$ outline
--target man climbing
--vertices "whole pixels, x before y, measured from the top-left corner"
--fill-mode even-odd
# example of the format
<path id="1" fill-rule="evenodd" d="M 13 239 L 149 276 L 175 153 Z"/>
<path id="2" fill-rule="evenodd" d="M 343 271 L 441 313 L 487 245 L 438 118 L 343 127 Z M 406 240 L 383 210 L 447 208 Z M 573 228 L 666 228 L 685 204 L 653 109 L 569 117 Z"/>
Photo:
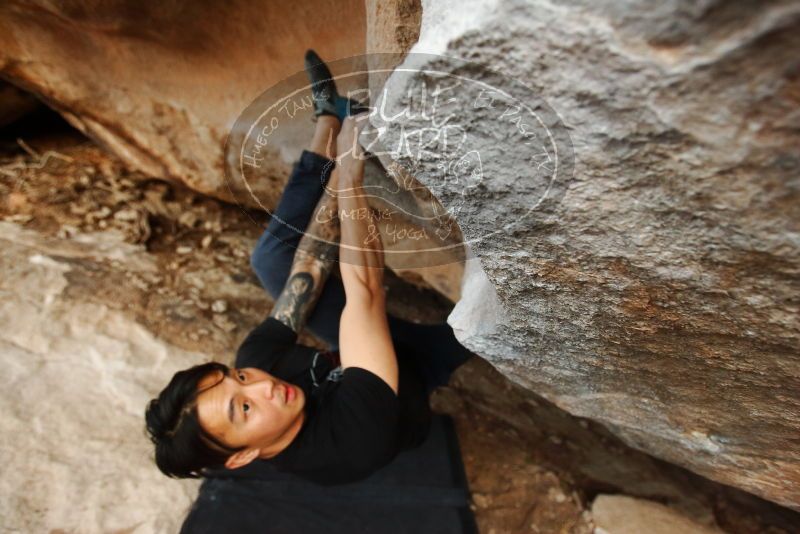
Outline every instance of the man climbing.
<path id="1" fill-rule="evenodd" d="M 247 336 L 237 351 L 235 369 L 213 361 L 178 372 L 146 411 L 147 429 L 156 449 L 156 463 L 163 473 L 175 477 L 198 477 L 209 467 L 239 468 L 256 460 L 269 461 L 276 467 L 324 485 L 357 481 L 389 462 L 401 450 L 416 446 L 425 439 L 430 418 L 427 395 L 434 387 L 445 384 L 452 371 L 472 355 L 455 340 L 449 325 L 416 325 L 386 315 L 383 281 L 383 252 L 380 239 L 368 238 L 370 219 L 351 216 L 369 210 L 363 193 L 364 155 L 356 140 L 366 116 L 361 105 L 338 95 L 331 72 L 313 51 L 308 51 L 305 59 L 314 101 L 315 131 L 309 147 L 301 154 L 271 221 L 253 251 L 251 263 L 263 286 L 276 300 L 270 315 Z M 297 343 L 297 334 L 305 327 L 335 350 L 323 353 Z M 317 205 L 327 213 L 342 214 L 323 223 L 311 219 Z M 328 278 L 338 256 L 341 279 Z"/>

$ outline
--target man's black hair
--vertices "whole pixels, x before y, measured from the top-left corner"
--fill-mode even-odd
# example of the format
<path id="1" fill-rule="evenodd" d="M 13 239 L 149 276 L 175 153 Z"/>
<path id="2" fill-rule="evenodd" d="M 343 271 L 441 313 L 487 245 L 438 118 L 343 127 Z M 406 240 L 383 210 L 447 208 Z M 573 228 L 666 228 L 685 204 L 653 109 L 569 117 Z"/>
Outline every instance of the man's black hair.
<path id="1" fill-rule="evenodd" d="M 197 478 L 203 475 L 203 469 L 223 466 L 226 459 L 232 454 L 242 449 L 230 448 L 212 436 L 201 427 L 197 414 L 197 397 L 199 393 L 199 382 L 211 373 L 217 371 L 223 373 L 220 381 L 229 374 L 229 366 L 216 362 L 208 362 L 176 373 L 158 397 L 148 403 L 145 415 L 147 431 L 151 440 L 155 446 L 155 463 L 165 475 L 175 478 Z"/>

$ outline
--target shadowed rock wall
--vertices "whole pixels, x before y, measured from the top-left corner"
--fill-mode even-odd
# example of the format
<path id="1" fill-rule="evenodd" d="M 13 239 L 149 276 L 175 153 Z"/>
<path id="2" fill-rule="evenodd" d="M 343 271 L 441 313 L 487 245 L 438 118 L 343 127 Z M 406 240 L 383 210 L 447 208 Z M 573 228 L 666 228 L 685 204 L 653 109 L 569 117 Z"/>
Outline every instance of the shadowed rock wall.
<path id="1" fill-rule="evenodd" d="M 223 150 L 228 130 L 242 110 L 265 89 L 302 69 L 305 49 L 314 48 L 324 58 L 342 58 L 365 52 L 365 10 L 362 2 L 322 0 L 294 3 L 236 1 L 226 2 L 175 0 L 153 3 L 132 2 L 128 0 L 72 0 L 64 2 L 37 0 L 23 3 L 11 2 L 0 4 L 0 76 L 30 92 L 64 115 L 72 124 L 133 167 L 152 176 L 183 181 L 195 190 L 229 200 L 233 198 L 224 179 Z M 266 180 L 255 187 L 263 203 L 271 207 L 278 200 L 291 160 L 273 161 Z M 305 143 L 308 137 L 298 134 L 296 142 Z M 294 145 L 292 137 L 286 139 L 287 146 Z"/>

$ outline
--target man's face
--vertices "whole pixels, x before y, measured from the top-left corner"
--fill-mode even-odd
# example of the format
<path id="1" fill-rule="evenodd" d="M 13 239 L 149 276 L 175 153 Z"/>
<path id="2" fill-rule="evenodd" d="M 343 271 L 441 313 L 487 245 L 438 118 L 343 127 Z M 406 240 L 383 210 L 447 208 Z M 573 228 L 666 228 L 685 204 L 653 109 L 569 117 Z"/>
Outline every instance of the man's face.
<path id="1" fill-rule="evenodd" d="M 221 372 L 212 372 L 199 382 L 200 393 L 197 399 L 197 411 L 199 422 L 206 431 L 231 448 L 245 447 L 259 450 L 259 455 L 272 455 L 280 451 L 274 449 L 278 445 L 286 446 L 302 424 L 305 396 L 301 388 L 281 380 L 257 368 L 232 369 L 223 379 Z"/>

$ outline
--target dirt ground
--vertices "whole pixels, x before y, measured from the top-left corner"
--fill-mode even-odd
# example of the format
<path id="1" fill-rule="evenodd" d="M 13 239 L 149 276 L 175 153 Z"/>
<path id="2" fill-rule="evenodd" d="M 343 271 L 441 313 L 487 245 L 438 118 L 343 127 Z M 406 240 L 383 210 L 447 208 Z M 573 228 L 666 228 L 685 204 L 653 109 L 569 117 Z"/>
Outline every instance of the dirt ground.
<path id="1" fill-rule="evenodd" d="M 271 304 L 249 268 L 249 253 L 269 216 L 196 194 L 184 187 L 130 172 L 101 149 L 48 114 L 9 131 L 0 140 L 0 217 L 48 235 L 68 238 L 75 233 L 115 229 L 125 234 L 127 242 L 143 244 L 159 265 L 157 273 L 147 277 L 133 276 L 121 265 L 111 265 L 101 272 L 76 267 L 70 274 L 78 296 L 127 312 L 154 334 L 184 349 L 229 355 L 248 331 L 265 316 Z M 669 505 L 704 524 L 715 524 L 727 532 L 789 532 L 800 523 L 797 514 L 660 462 L 625 446 L 596 425 L 569 416 L 535 395 L 507 381 L 482 360 L 477 359 L 460 370 L 449 387 L 437 391 L 432 400 L 435 409 L 454 417 L 472 497 L 472 506 L 481 532 L 488 534 L 557 532 L 588 533 L 594 529 L 590 503 L 599 493 L 626 494 L 648 498 Z M 391 313 L 423 322 L 443 321 L 453 305 L 436 292 L 412 286 L 390 276 Z M 302 336 L 301 343 L 320 345 L 312 336 Z"/>

